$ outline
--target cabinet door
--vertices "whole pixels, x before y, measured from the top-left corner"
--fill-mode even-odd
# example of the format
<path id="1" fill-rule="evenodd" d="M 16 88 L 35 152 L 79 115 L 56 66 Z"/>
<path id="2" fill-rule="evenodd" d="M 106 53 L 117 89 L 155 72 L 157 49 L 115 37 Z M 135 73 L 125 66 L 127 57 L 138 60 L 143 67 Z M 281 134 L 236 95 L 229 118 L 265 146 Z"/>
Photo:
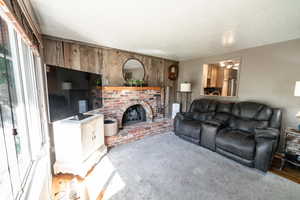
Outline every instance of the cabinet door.
<path id="1" fill-rule="evenodd" d="M 91 120 L 87 122 L 82 125 L 82 157 L 84 160 L 100 147 L 99 144 L 101 143 L 97 140 L 99 140 L 99 136 L 98 132 L 100 125 L 99 119 L 98 117 L 96 118 Z"/>

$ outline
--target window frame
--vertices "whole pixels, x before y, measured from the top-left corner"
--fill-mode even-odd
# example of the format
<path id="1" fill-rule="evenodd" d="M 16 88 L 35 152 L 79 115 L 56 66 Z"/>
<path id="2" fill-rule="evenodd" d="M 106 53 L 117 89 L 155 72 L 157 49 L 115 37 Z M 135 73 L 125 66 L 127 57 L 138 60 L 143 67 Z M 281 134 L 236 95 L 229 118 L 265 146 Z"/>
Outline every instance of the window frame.
<path id="1" fill-rule="evenodd" d="M 42 78 L 45 71 L 42 67 L 41 59 L 34 49 L 31 48 L 21 36 L 21 35 L 11 22 L 7 18 L 3 13 L 0 7 L 0 16 L 7 25 L 8 26 L 9 42 L 11 50 L 11 69 L 15 79 L 16 95 L 17 102 L 21 101 L 22 106 L 18 106 L 23 108 L 15 112 L 14 115 L 20 112 L 25 112 L 23 119 L 24 123 L 22 129 L 25 132 L 28 146 L 28 165 L 24 171 L 24 176 L 21 177 L 20 167 L 18 161 L 17 153 L 15 151 L 15 159 L 12 152 L 7 155 L 7 157 L 11 157 L 8 161 L 11 183 L 13 189 L 12 193 L 13 199 L 19 199 L 23 198 L 27 195 L 30 188 L 32 187 L 30 183 L 35 175 L 36 168 L 39 164 L 41 160 L 47 156 L 49 164 L 48 165 L 50 166 L 48 131 L 48 119 L 46 107 L 47 103 L 45 99 L 45 83 Z M 12 164 L 14 169 L 16 164 L 19 170 L 11 172 Z M 13 119 L 13 125 L 17 123 Z M 14 136 L 9 136 L 10 138 L 14 138 Z M 37 136 L 39 140 L 35 140 Z M 19 120 L 17 124 L 19 125 Z"/>

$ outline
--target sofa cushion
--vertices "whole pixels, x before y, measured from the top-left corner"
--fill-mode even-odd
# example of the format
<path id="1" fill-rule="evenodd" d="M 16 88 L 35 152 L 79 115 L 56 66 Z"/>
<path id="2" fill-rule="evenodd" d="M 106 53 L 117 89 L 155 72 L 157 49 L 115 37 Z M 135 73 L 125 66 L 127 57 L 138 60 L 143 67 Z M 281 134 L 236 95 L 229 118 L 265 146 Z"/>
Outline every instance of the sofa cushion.
<path id="1" fill-rule="evenodd" d="M 235 130 L 226 129 L 219 132 L 216 137 L 216 144 L 217 148 L 219 148 L 223 150 L 239 156 L 243 158 L 248 160 L 252 160 L 254 159 L 255 149 L 255 143 L 254 134 L 250 134 L 246 132 Z"/>
<path id="2" fill-rule="evenodd" d="M 179 127 L 178 125 L 178 130 L 176 130 L 179 134 L 191 137 L 195 139 L 200 139 L 201 125 L 201 121 L 193 120 L 182 120 L 180 123 Z"/>
<path id="3" fill-rule="evenodd" d="M 212 119 L 215 113 L 213 112 L 202 112 L 204 113 L 196 112 L 192 112 L 192 113 L 191 115 L 194 120 L 199 120 L 197 121 L 201 120 L 200 121 L 208 120 Z"/>
<path id="4" fill-rule="evenodd" d="M 269 122 L 267 121 L 249 120 L 236 117 L 232 117 L 229 123 L 229 127 L 233 129 L 236 129 L 244 131 L 253 133 L 256 128 L 265 128 L 267 127 Z"/>
<path id="5" fill-rule="evenodd" d="M 231 115 L 227 113 L 216 113 L 213 119 L 214 119 L 223 123 L 223 124 L 227 124 L 228 120 L 229 121 L 231 117 Z"/>
<path id="6" fill-rule="evenodd" d="M 232 114 L 237 117 L 246 119 L 261 120 L 266 121 L 270 120 L 270 119 L 272 115 L 272 109 L 269 107 L 263 104 L 252 102 L 242 102 L 234 104 L 232 111 Z"/>
<path id="7" fill-rule="evenodd" d="M 198 112 L 202 113 L 211 112 L 215 112 L 216 110 L 217 105 L 217 101 L 212 99 L 196 99 L 198 100 L 194 100 L 190 107 L 190 112 Z"/>
<path id="8" fill-rule="evenodd" d="M 218 113 L 227 113 L 231 114 L 233 105 L 233 103 L 221 102 L 219 103 L 218 103 L 216 111 Z"/>
<path id="9" fill-rule="evenodd" d="M 219 103 L 218 103 L 215 115 L 213 118 L 214 120 L 218 121 L 223 124 L 227 124 L 227 123 L 231 117 L 233 115 L 231 115 L 233 104 L 234 103 L 225 102 L 221 102 Z"/>

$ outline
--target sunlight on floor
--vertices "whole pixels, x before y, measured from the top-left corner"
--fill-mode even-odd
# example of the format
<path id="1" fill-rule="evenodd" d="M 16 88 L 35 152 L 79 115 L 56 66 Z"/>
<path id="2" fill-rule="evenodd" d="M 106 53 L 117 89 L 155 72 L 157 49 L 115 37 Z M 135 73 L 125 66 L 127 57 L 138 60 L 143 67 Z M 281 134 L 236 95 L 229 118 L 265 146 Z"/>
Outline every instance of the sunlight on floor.
<path id="1" fill-rule="evenodd" d="M 125 183 L 124 182 L 107 156 L 106 156 L 102 158 L 101 162 L 97 164 L 97 165 L 91 173 L 87 176 L 83 182 L 86 192 L 87 193 L 90 200 L 103 199 L 110 199 L 113 195 L 117 193 L 125 187 Z M 98 194 L 103 193 L 100 195 Z"/>
<path id="2" fill-rule="evenodd" d="M 116 194 L 120 191 L 125 188 L 125 183 L 107 156 L 104 156 L 101 160 L 88 174 L 84 179 L 75 176 L 70 174 L 60 174 L 55 176 L 53 196 L 55 200 L 68 200 L 72 199 L 89 200 L 109 200 L 112 196 Z"/>

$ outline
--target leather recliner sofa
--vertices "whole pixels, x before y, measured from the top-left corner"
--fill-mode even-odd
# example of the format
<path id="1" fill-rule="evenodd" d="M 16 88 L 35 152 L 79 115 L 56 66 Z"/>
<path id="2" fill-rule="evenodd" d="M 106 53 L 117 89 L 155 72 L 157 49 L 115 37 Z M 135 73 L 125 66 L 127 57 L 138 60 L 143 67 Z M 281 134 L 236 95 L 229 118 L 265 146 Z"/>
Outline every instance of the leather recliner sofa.
<path id="1" fill-rule="evenodd" d="M 266 105 L 254 102 L 223 102 L 210 99 L 197 99 L 191 104 L 189 112 L 181 113 L 177 113 L 174 122 L 174 130 L 176 135 L 184 139 L 207 148 L 234 160 L 244 165 L 258 169 L 265 172 L 269 169 L 273 156 L 278 146 L 281 128 L 282 111 L 279 109 L 272 108 Z"/>

